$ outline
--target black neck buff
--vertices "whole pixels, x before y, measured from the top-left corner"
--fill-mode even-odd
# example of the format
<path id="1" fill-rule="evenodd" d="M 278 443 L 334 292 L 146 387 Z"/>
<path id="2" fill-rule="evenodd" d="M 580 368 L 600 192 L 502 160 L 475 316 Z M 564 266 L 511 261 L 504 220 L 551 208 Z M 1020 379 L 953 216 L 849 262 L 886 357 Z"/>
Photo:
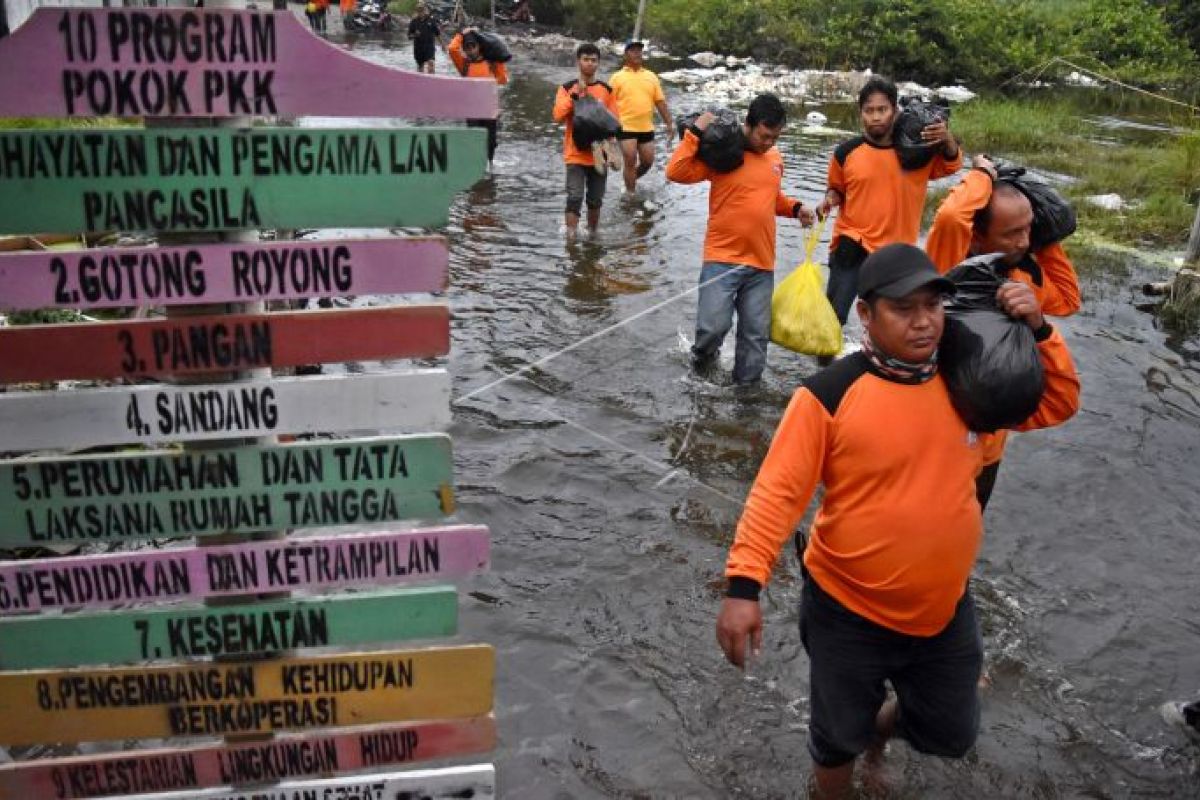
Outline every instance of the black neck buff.
<path id="1" fill-rule="evenodd" d="M 862 341 L 863 351 L 873 369 L 888 379 L 902 384 L 921 384 L 933 378 L 937 372 L 937 349 L 926 361 L 914 363 L 894 358 L 875 346 L 868 333 L 864 332 Z"/>

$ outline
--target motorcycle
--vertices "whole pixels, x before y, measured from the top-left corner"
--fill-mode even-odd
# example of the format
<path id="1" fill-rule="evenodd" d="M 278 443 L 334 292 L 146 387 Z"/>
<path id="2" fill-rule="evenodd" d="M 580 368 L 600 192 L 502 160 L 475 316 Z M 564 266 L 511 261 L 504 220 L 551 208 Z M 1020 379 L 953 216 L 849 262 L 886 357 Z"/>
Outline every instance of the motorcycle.
<path id="1" fill-rule="evenodd" d="M 343 24 L 347 31 L 359 33 L 382 32 L 392 32 L 398 29 L 399 25 L 397 21 L 378 0 L 362 0 L 355 8 L 344 17 Z"/>

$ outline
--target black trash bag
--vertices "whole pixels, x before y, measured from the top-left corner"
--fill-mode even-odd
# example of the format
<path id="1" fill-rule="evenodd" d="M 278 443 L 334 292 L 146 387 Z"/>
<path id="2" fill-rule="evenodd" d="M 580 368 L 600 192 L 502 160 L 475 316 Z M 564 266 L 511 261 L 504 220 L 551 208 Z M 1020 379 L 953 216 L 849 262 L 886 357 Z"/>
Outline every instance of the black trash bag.
<path id="1" fill-rule="evenodd" d="M 717 108 L 710 111 L 717 117 L 701 132 L 694 127 L 695 120 L 704 112 L 693 112 L 678 118 L 676 122 L 679 135 L 681 139 L 686 131 L 690 129 L 701 139 L 697 154 L 700 160 L 715 171 L 725 173 L 735 170 L 742 165 L 746 146 L 744 128 L 736 113 L 730 110 Z"/>
<path id="2" fill-rule="evenodd" d="M 997 169 L 997 181 L 1011 184 L 1021 191 L 1032 205 L 1034 217 L 1030 234 L 1030 248 L 1038 249 L 1061 241 L 1074 233 L 1077 225 L 1075 210 L 1058 191 L 1048 184 L 1028 175 L 1023 167 L 1003 166 Z"/>
<path id="3" fill-rule="evenodd" d="M 922 168 L 928 164 L 942 147 L 941 143 L 929 145 L 924 142 L 921 136 L 922 130 L 928 125 L 949 120 L 951 110 L 947 105 L 928 103 L 912 97 L 901 99 L 901 109 L 894 124 L 893 133 L 893 140 L 902 169 L 911 170 Z"/>
<path id="4" fill-rule="evenodd" d="M 996 290 L 1006 281 L 998 273 L 1005 270 L 1000 253 L 969 258 L 952 269 L 946 276 L 957 285 L 957 293 L 947 302 L 945 327 L 939 348 L 939 368 L 947 383 L 952 404 L 970 429 L 977 432 L 990 432 L 1019 425 L 1033 414 L 1041 401 L 1044 388 L 1044 373 L 1033 332 L 1025 322 L 1009 316 L 996 305 Z"/>
<path id="5" fill-rule="evenodd" d="M 588 93 L 574 100 L 572 138 L 576 147 L 581 150 L 586 150 L 596 143 L 615 136 L 620 130 L 619 120 L 596 98 Z"/>
<path id="6" fill-rule="evenodd" d="M 494 33 L 481 31 L 474 32 L 480 43 L 480 51 L 484 60 L 491 62 L 509 62 L 513 57 L 507 45 L 501 37 Z"/>

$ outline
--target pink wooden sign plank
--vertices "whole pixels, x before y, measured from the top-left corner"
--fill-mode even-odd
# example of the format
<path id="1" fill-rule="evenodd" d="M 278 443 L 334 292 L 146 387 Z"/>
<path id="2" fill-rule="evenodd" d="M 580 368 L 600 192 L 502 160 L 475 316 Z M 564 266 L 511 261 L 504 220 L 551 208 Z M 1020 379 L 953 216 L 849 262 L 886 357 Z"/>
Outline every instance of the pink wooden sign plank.
<path id="1" fill-rule="evenodd" d="M 352 534 L 206 547 L 193 547 L 47 559 L 0 562 L 0 617 L 59 609 L 120 607 L 132 603 L 154 603 L 204 599 L 221 596 L 297 590 L 316 591 L 353 586 L 410 584 L 415 582 L 453 580 L 486 570 L 489 559 L 489 531 L 484 526 L 459 525 L 395 532 Z"/>
<path id="2" fill-rule="evenodd" d="M 106 248 L 88 250 L 0 254 L 0 308 L 33 309 L 52 307 L 97 308 L 132 306 L 162 306 L 355 295 L 440 291 L 445 288 L 448 256 L 445 241 L 439 237 L 351 239 L 240 244 L 221 244 L 178 247 Z"/>
<path id="3" fill-rule="evenodd" d="M 82 117 L 200 116 L 223 117 L 244 115 L 469 118 L 492 118 L 498 114 L 497 91 L 494 82 L 405 71 L 368 63 L 310 33 L 291 11 L 263 12 L 205 9 L 117 9 L 39 8 L 26 23 L 0 42 L 0 107 L 0 116 Z"/>
<path id="4" fill-rule="evenodd" d="M 495 724 L 491 715 L 460 720 L 363 727 L 329 735 L 280 736 L 270 741 L 231 746 L 212 745 L 197 747 L 126 752 L 59 759 L 46 759 L 0 766 L 0 798 L 86 798 L 194 789 L 231 784 L 252 784 L 391 766 L 487 751 L 495 746 Z"/>

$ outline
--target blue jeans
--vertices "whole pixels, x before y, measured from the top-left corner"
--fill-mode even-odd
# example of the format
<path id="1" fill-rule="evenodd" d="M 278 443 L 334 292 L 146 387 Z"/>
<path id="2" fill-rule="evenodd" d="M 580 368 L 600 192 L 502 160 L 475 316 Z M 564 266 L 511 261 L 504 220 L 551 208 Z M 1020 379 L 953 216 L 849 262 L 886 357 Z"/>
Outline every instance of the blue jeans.
<path id="1" fill-rule="evenodd" d="M 735 309 L 738 317 L 733 378 L 734 384 L 748 384 L 759 380 L 765 368 L 771 318 L 771 301 L 774 283 L 774 272 L 751 267 L 717 262 L 704 262 L 700 276 L 701 288 L 699 292 L 695 343 L 692 348 L 693 367 L 698 371 L 704 371 L 714 363 L 724 338 L 731 328 Z"/>

